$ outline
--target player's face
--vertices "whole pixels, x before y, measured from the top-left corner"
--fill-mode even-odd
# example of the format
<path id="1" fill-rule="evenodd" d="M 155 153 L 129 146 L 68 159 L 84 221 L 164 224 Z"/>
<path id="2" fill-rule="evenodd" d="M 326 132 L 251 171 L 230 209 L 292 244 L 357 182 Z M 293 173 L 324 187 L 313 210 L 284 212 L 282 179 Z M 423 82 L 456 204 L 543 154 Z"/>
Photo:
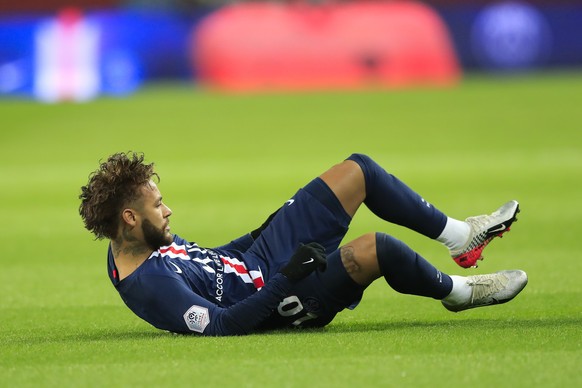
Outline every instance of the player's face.
<path id="1" fill-rule="evenodd" d="M 144 219 L 142 223 L 142 231 L 144 238 L 145 242 L 151 250 L 156 250 L 163 246 L 170 245 L 172 242 L 172 237 L 169 231 L 159 229 L 154 226 L 152 222 L 148 219 Z"/>
<path id="2" fill-rule="evenodd" d="M 142 208 L 141 210 L 142 216 L 141 228 L 144 240 L 148 247 L 154 250 L 158 249 L 162 246 L 168 245 L 172 243 L 173 237 L 170 232 L 169 221 L 169 216 L 173 213 L 162 201 L 162 197 L 155 183 L 151 181 L 143 187 Z"/>

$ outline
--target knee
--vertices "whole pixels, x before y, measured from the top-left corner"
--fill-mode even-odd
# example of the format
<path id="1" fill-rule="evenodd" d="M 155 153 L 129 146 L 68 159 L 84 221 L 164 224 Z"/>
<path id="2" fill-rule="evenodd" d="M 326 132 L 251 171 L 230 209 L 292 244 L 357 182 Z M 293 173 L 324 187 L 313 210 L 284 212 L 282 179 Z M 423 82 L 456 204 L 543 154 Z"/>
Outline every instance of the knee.
<path id="1" fill-rule="evenodd" d="M 376 237 L 374 233 L 368 233 L 345 245 L 340 248 L 341 261 L 348 274 L 358 283 L 365 286 L 369 285 L 372 281 L 380 277 L 380 272 L 376 252 Z"/>
<path id="2" fill-rule="evenodd" d="M 354 153 L 347 159 L 357 163 L 363 173 L 366 186 L 373 185 L 376 180 L 377 173 L 380 167 L 372 158 L 367 155 L 358 153 Z"/>
<path id="3" fill-rule="evenodd" d="M 375 239 L 375 235 L 371 232 L 360 237 L 352 242 L 345 245 L 340 248 L 342 262 L 346 268 L 350 273 L 350 270 L 357 271 L 368 261 L 373 257 L 376 258 Z"/>
<path id="4" fill-rule="evenodd" d="M 374 161 L 368 155 L 360 153 L 354 153 L 348 157 L 347 160 L 351 160 L 357 163 L 363 171 L 367 170 L 367 166 Z"/>

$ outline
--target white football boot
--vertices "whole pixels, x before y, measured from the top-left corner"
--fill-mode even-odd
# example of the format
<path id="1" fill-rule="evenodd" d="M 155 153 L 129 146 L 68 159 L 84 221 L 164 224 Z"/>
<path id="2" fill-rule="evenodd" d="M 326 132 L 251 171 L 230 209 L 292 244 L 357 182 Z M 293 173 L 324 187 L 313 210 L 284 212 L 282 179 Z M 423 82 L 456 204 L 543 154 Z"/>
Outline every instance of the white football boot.
<path id="1" fill-rule="evenodd" d="M 490 215 L 483 215 L 470 217 L 465 220 L 469 225 L 471 229 L 471 233 L 467 242 L 462 248 L 450 251 L 451 256 L 458 265 L 464 268 L 477 267 L 476 261 L 483 259 L 482 254 L 483 249 L 496 237 L 502 237 L 502 235 L 510 230 L 510 226 L 517 220 L 516 216 L 519 211 L 519 203 L 513 199 L 502 206 Z"/>
<path id="2" fill-rule="evenodd" d="M 450 311 L 457 312 L 473 308 L 505 303 L 511 300 L 524 289 L 528 281 L 527 275 L 524 271 L 518 270 L 504 270 L 492 274 L 474 275 L 466 277 L 466 286 L 470 287 L 470 294 L 464 300 L 452 302 L 445 299 L 441 301 L 444 307 Z"/>

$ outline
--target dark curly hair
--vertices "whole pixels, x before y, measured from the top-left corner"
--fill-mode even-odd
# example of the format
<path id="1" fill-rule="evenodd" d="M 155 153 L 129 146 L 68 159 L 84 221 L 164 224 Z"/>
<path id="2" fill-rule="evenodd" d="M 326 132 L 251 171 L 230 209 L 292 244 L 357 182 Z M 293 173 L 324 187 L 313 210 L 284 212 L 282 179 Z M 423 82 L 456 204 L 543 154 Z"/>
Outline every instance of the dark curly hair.
<path id="1" fill-rule="evenodd" d="M 159 182 L 159 177 L 154 171 L 154 163 L 145 164 L 143 153 L 127 152 L 129 153 L 116 153 L 110 156 L 105 162 L 100 162 L 100 168 L 90 174 L 88 184 L 81 188 L 79 213 L 84 222 L 86 229 L 90 231 L 99 239 L 107 238 L 112 239 L 116 238 L 120 220 L 120 213 L 123 206 L 139 198 L 139 188 L 148 183 L 154 176 Z"/>

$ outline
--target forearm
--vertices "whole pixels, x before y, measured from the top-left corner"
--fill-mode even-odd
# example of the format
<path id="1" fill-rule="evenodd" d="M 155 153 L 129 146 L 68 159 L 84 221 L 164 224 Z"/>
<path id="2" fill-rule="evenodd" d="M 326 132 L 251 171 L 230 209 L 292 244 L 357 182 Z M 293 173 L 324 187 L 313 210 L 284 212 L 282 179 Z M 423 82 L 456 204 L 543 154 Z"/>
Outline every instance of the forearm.
<path id="1" fill-rule="evenodd" d="M 289 295 L 293 284 L 303 279 L 315 270 L 325 270 L 326 262 L 324 247 L 316 243 L 309 243 L 298 248 L 291 258 L 286 266 L 282 268 L 280 273 L 271 278 L 261 290 L 227 309 L 222 309 L 217 315 L 215 323 L 209 331 L 216 330 L 216 333 L 203 333 L 213 335 L 247 334 L 265 321 L 278 306 L 283 299 Z"/>

